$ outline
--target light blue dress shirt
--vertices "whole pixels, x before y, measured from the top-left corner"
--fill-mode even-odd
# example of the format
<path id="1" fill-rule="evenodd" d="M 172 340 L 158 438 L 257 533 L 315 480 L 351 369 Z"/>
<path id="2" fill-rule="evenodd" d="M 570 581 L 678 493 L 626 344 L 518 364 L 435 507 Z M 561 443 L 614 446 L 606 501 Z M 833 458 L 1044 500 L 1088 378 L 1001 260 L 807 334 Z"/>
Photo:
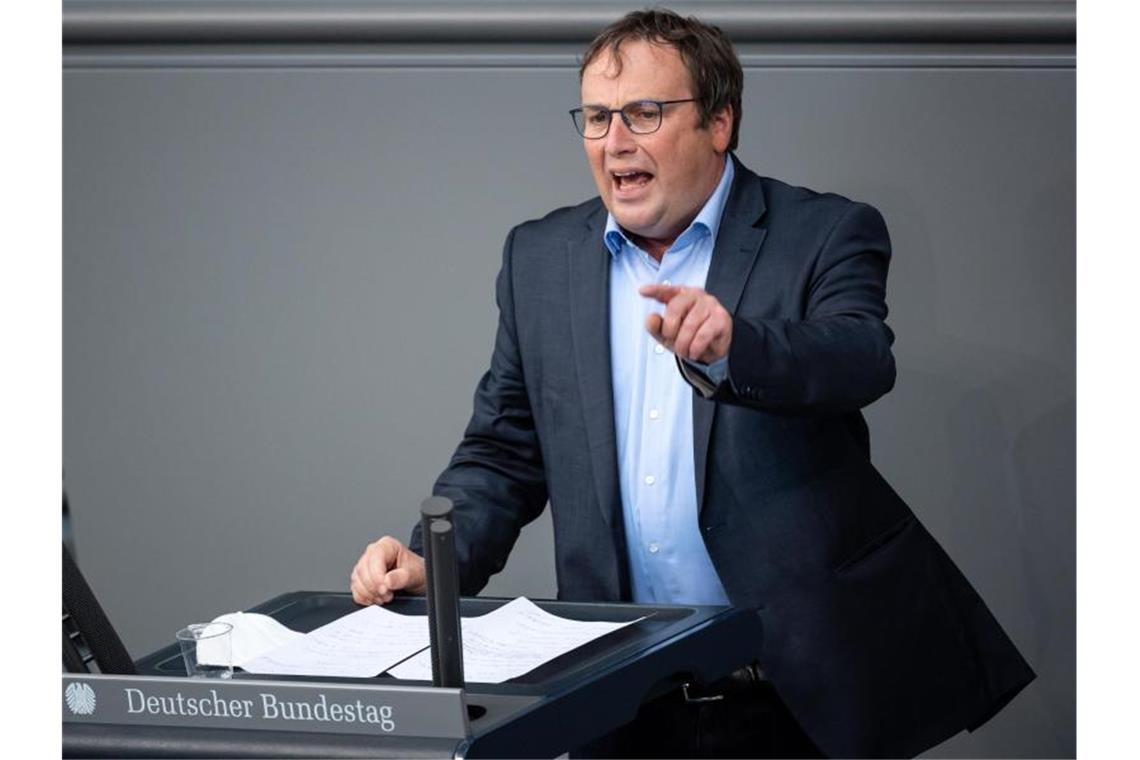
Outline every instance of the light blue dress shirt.
<path id="1" fill-rule="evenodd" d="M 680 374 L 673 354 L 656 342 L 644 328 L 650 312 L 663 312 L 665 306 L 638 293 L 639 286 L 656 283 L 704 287 L 721 218 L 734 174 L 733 160 L 728 159 L 718 186 L 690 226 L 674 242 L 658 263 L 625 235 L 611 214 L 608 218 L 603 239 L 611 254 L 610 287 L 610 338 L 616 438 L 624 525 L 629 555 L 633 600 L 639 603 L 728 604 L 727 596 L 701 538 L 698 524 L 692 417 L 693 391 Z M 726 377 L 727 357 L 709 366 L 690 362 L 715 380 Z"/>

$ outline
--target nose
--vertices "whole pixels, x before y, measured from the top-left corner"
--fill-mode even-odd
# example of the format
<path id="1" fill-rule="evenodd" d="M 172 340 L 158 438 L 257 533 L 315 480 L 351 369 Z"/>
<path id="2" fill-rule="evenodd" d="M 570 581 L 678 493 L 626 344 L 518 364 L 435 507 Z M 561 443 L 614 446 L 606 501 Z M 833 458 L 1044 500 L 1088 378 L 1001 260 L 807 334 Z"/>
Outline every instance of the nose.
<path id="1" fill-rule="evenodd" d="M 636 150 L 637 144 L 632 132 L 628 128 L 619 112 L 613 112 L 611 116 L 610 128 L 605 138 L 605 149 L 607 154 L 613 156 L 620 156 Z"/>

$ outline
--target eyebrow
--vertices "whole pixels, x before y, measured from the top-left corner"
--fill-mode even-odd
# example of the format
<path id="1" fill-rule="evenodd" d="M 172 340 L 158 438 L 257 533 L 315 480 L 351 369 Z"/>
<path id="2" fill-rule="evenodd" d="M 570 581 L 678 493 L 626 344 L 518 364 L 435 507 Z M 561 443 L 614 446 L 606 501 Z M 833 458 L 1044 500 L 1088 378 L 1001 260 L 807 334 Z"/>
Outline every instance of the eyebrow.
<path id="1" fill-rule="evenodd" d="M 603 104 L 597 103 L 583 103 L 581 107 L 586 108 L 605 108 L 608 110 L 619 110 L 630 104 L 642 102 L 661 102 L 669 100 L 669 98 L 640 97 L 642 98 L 635 98 L 625 102 L 616 108 L 611 108 Z"/>

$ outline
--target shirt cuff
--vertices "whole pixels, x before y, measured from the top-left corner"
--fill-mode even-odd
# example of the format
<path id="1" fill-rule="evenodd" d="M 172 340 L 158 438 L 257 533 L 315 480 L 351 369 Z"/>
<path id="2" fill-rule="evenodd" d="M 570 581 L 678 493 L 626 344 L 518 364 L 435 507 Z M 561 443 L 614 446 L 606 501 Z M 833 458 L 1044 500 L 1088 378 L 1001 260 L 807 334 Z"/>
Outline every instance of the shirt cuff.
<path id="1" fill-rule="evenodd" d="M 728 377 L 728 357 L 726 356 L 710 364 L 678 358 L 678 366 L 684 377 L 706 398 L 711 397 Z"/>

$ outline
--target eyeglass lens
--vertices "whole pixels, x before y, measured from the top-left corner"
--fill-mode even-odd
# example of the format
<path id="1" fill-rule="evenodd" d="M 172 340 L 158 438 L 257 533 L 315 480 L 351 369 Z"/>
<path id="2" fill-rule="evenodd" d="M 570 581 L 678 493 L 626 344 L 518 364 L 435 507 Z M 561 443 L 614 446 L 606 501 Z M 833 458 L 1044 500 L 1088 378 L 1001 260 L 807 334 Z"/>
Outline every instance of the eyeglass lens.
<path id="1" fill-rule="evenodd" d="M 649 101 L 629 103 L 621 109 L 622 118 L 633 133 L 646 134 L 656 131 L 660 127 L 662 110 L 659 104 Z M 607 135 L 614 111 L 598 106 L 585 106 L 574 113 L 575 123 L 580 133 L 587 138 L 599 138 Z"/>

